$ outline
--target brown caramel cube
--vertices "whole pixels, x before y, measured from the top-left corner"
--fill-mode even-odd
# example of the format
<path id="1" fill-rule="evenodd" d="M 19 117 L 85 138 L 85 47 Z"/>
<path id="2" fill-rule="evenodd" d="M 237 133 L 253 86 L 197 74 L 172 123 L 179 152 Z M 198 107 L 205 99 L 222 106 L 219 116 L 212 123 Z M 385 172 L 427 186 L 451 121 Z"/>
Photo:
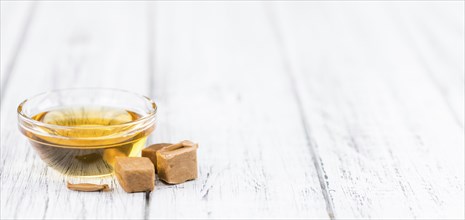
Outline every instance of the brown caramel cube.
<path id="1" fill-rule="evenodd" d="M 143 157 L 117 157 L 115 163 L 115 173 L 119 183 L 126 192 L 140 192 L 151 191 L 154 189 L 155 181 L 155 173 L 154 166 L 150 160 L 150 159 Z"/>
<path id="2" fill-rule="evenodd" d="M 146 157 L 150 159 L 155 166 L 155 173 L 157 173 L 156 163 L 157 165 L 156 152 L 158 151 L 164 147 L 172 145 L 173 144 L 167 143 L 158 143 L 160 144 L 155 144 L 151 145 L 148 147 L 142 150 L 142 157 Z"/>
<path id="3" fill-rule="evenodd" d="M 190 141 L 182 141 L 182 142 L 169 146 L 163 148 L 156 153 L 157 159 L 157 167 L 159 178 L 166 182 L 170 184 L 176 184 L 180 183 L 197 178 L 197 157 L 196 153 L 198 145 Z"/>

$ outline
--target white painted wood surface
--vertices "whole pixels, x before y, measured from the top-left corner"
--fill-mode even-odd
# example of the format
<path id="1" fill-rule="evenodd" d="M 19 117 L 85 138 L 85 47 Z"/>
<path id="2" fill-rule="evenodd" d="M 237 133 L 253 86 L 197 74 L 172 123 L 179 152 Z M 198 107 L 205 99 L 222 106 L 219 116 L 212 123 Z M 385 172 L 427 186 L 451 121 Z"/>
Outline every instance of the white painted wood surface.
<path id="1" fill-rule="evenodd" d="M 7 87 L 2 83 L 8 81 L 9 73 L 12 72 L 15 66 L 15 62 L 18 55 L 22 48 L 24 41 L 29 29 L 29 25 L 34 14 L 36 5 L 32 2 L 3 2 L 2 0 L 0 11 L 1 17 L 0 22 L 1 32 L 6 34 L 1 34 L 0 43 L 1 43 L 0 52 L 0 71 L 2 82 L 1 87 Z"/>
<path id="2" fill-rule="evenodd" d="M 439 2 L 230 2 L 226 1 L 208 2 L 10 2 L 1 1 L 1 75 L 2 79 L 1 120 L 1 218 L 71 218 L 90 219 L 127 218 L 132 219 L 175 218 L 389 218 L 464 218 L 464 3 L 459 1 Z M 61 88 L 90 86 L 122 88 L 151 96 L 160 106 L 158 127 L 150 139 L 150 143 L 191 139 L 199 142 L 199 179 L 172 187 L 157 180 L 156 190 L 149 194 L 126 194 L 112 177 L 101 179 L 82 179 L 65 177 L 47 167 L 33 151 L 16 127 L 16 107 L 20 101 L 40 92 Z M 109 193 L 83 193 L 66 190 L 66 180 L 108 183 L 115 189 Z"/>

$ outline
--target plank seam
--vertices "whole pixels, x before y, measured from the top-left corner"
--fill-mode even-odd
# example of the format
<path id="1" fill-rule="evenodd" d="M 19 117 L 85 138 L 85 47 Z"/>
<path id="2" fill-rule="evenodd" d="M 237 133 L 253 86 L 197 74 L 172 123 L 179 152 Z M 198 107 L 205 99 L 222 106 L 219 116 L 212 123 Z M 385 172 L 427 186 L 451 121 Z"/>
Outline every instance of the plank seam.
<path id="1" fill-rule="evenodd" d="M 154 77 L 155 72 L 154 57 L 155 59 L 154 50 L 154 44 L 155 46 L 154 37 L 154 27 L 153 16 L 154 12 L 152 7 L 154 7 L 154 5 L 149 2 L 147 2 L 147 24 L 148 22 L 147 34 L 148 40 L 147 38 L 148 49 L 147 53 L 148 65 L 148 72 L 149 94 L 150 96 L 154 96 L 154 83 L 155 75 Z"/>
<path id="2" fill-rule="evenodd" d="M 147 7 L 146 13 L 147 25 L 147 61 L 148 87 L 148 95 L 153 97 L 154 83 L 154 63 L 153 65 L 154 59 L 154 24 L 152 18 L 153 20 L 153 4 L 149 4 L 151 3 L 149 2 L 146 3 Z M 149 219 L 150 211 L 150 205 L 151 199 L 150 192 L 146 192 L 145 196 L 144 219 Z M 150 143 L 150 139 L 149 138 L 148 143 Z"/>
<path id="3" fill-rule="evenodd" d="M 292 93 L 296 101 L 299 113 L 301 120 L 302 126 L 304 130 L 306 142 L 311 154 L 313 161 L 314 166 L 317 172 L 318 178 L 322 192 L 322 194 L 325 200 L 326 208 L 328 215 L 330 219 L 335 219 L 334 207 L 331 196 L 329 192 L 328 187 L 326 180 L 327 176 L 325 171 L 320 157 L 316 149 L 316 144 L 312 140 L 310 136 L 310 129 L 307 123 L 307 117 L 304 110 L 303 103 L 301 99 L 300 94 L 297 87 L 297 82 L 294 74 L 291 68 L 284 42 L 283 37 L 276 21 L 271 6 L 272 5 L 264 4 L 265 8 L 265 13 L 269 20 L 271 29 L 276 39 L 278 46 L 279 53 L 283 61 L 283 65 L 291 87 Z"/>

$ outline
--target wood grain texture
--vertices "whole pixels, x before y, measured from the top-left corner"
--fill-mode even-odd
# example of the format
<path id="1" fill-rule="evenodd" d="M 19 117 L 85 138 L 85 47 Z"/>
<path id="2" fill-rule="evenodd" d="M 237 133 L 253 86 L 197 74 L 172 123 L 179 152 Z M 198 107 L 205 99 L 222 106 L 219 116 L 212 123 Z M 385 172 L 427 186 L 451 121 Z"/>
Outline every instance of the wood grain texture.
<path id="1" fill-rule="evenodd" d="M 285 56 L 289 56 L 290 73 L 294 78 L 310 130 L 309 134 L 321 160 L 321 168 L 327 178 L 326 182 L 336 218 L 464 218 L 464 144 L 463 127 L 454 114 L 455 110 L 459 111 L 464 99 L 463 83 L 454 83 L 448 79 L 435 82 L 433 77 L 463 79 L 463 59 L 457 63 L 456 56 L 463 56 L 463 35 L 454 36 L 454 42 L 442 42 L 449 39 L 441 38 L 439 44 L 445 54 L 454 58 L 447 60 L 434 52 L 433 44 L 425 44 L 420 47 L 412 44 L 425 41 L 425 35 L 405 36 L 412 33 L 421 32 L 417 28 L 426 25 L 434 25 L 429 30 L 442 30 L 450 21 L 428 23 L 429 11 L 433 11 L 437 4 L 427 3 L 405 4 L 363 3 L 299 3 L 297 8 L 295 3 L 276 4 L 274 8 L 280 22 L 278 26 L 282 37 Z M 463 20 L 463 13 L 456 12 L 464 3 L 455 3 L 441 7 L 453 16 L 452 21 Z M 448 85 L 449 96 L 444 96 L 438 85 Z M 419 24 L 410 27 L 408 33 L 401 26 L 407 24 Z M 447 103 L 456 98 L 461 102 Z M 456 31 L 463 33 L 463 25 Z M 443 63 L 452 60 L 454 65 Z M 416 16 L 410 16 L 412 10 Z"/>
<path id="2" fill-rule="evenodd" d="M 205 64 L 222 54 L 223 65 L 217 63 L 215 68 L 226 68 L 224 73 L 199 64 L 189 58 L 196 56 L 198 49 L 191 46 L 192 37 L 196 37 L 199 45 L 208 43 L 211 32 L 200 33 L 196 36 L 179 36 L 169 29 L 172 21 L 180 29 L 189 29 L 194 22 L 166 14 L 167 22 L 157 19 L 159 13 L 190 14 L 189 7 L 179 5 L 151 5 L 157 17 L 147 16 L 146 5 L 139 5 L 129 8 L 123 3 L 109 7 L 103 3 L 77 3 L 71 4 L 44 2 L 39 5 L 37 13 L 39 17 L 31 27 L 29 39 L 24 46 L 25 57 L 20 60 L 11 80 L 12 85 L 24 85 L 7 90 L 4 105 L 2 127 L 15 123 L 15 110 L 6 106 L 16 106 L 18 101 L 46 89 L 87 86 L 120 87 L 146 94 L 152 92 L 160 106 L 160 124 L 153 141 L 176 141 L 184 139 L 191 139 L 202 143 L 199 151 L 200 175 L 198 180 L 176 186 L 169 186 L 157 181 L 157 190 L 149 195 L 124 193 L 113 179 L 85 180 L 97 183 L 109 183 L 116 190 L 111 193 L 98 193 L 88 194 L 68 191 L 65 186 L 66 178 L 45 166 L 15 129 L 5 129 L 2 147 L 2 211 L 2 218 L 57 218 L 64 217 L 87 218 L 229 217 L 297 217 L 328 218 L 325 205 L 306 144 L 300 120 L 292 100 L 285 100 L 289 92 L 287 84 L 282 85 L 278 82 L 284 75 L 280 74 L 275 47 L 262 51 L 271 42 L 263 42 L 258 36 L 240 48 L 234 37 L 247 38 L 247 33 L 217 40 L 216 44 L 224 47 L 222 51 L 208 51 L 200 62 Z M 255 3 L 244 8 L 240 5 L 235 6 L 234 13 L 223 17 L 223 21 L 210 23 L 221 29 L 225 21 L 239 33 L 243 27 L 251 31 L 259 24 L 263 28 L 254 32 L 265 37 L 270 30 L 261 6 Z M 236 65 L 245 62 L 254 57 L 261 57 L 257 61 L 263 63 L 277 63 L 278 67 L 269 65 L 266 72 L 260 69 L 250 69 L 248 65 L 233 67 L 228 58 L 230 50 L 236 50 Z M 198 18 L 205 22 L 220 15 L 216 10 L 228 11 L 227 7 L 216 4 L 195 6 L 199 11 L 194 16 L 202 16 L 203 12 L 214 13 Z M 235 17 L 244 12 L 252 17 L 256 10 L 262 11 L 258 23 L 249 25 L 246 19 L 236 22 Z M 257 91 L 257 85 L 264 79 L 276 81 Z M 150 71 L 147 57 L 152 57 L 154 63 L 161 63 Z M 158 43 L 148 47 L 152 43 L 143 37 L 150 36 L 149 30 Z M 262 44 L 253 50 L 247 48 L 256 43 Z M 274 106 L 275 99 L 281 100 L 282 105 Z M 262 110 L 267 104 L 270 109 L 263 115 Z M 253 55 L 240 52 L 252 51 Z M 241 82 L 244 77 L 250 78 L 245 82 Z M 71 179 L 78 182 L 84 179 Z"/>
<path id="3" fill-rule="evenodd" d="M 34 6 L 29 2 L 2 2 L 1 41 L 2 86 L 1 112 L 0 219 L 51 218 L 107 219 L 200 218 L 312 218 L 316 219 L 381 218 L 464 218 L 464 41 L 464 2 L 458 2 L 246 2 L 215 1 L 211 2 L 139 2 L 83 1 L 79 2 L 41 1 Z M 178 185 L 166 185 L 157 180 L 155 192 L 126 194 L 114 178 L 90 179 L 65 177 L 45 165 L 16 128 L 16 107 L 22 100 L 44 91 L 70 87 L 117 87 L 153 97 L 159 105 L 159 126 L 150 138 L 149 143 L 172 142 L 188 139 L 198 142 L 199 179 Z M 114 191 L 92 193 L 76 192 L 66 189 L 66 181 L 110 184 Z"/>
<path id="4" fill-rule="evenodd" d="M 20 53 L 29 29 L 29 26 L 34 16 L 36 5 L 35 3 L 27 1 L 21 2 L 12 2 L 0 1 L 0 16 L 1 14 L 0 25 L 1 29 L 0 44 L 2 45 L 0 48 L 0 66 L 1 92 L 5 91 L 5 87 L 7 87 L 7 83 Z"/>
<path id="5" fill-rule="evenodd" d="M 439 3 L 431 2 L 422 4 L 407 4 L 399 8 L 399 16 L 392 16 L 400 31 L 403 32 L 407 43 L 411 45 L 416 52 L 418 63 L 422 65 L 424 72 L 434 86 L 443 98 L 443 102 L 450 111 L 456 122 L 459 126 L 464 127 L 465 105 L 463 104 L 465 72 L 465 68 L 464 64 L 465 56 L 464 51 L 465 35 L 464 31 L 465 21 L 463 10 L 464 6 L 463 2 L 455 2 Z M 412 11 L 413 7 L 417 9 Z"/>
<path id="6" fill-rule="evenodd" d="M 171 142 L 187 138 L 199 142 L 200 178 L 196 181 L 177 186 L 160 185 L 151 195 L 148 218 L 184 218 L 188 217 L 213 218 L 328 218 L 318 179 L 307 144 L 299 113 L 285 74 L 270 26 L 261 3 L 183 2 L 170 3 L 158 2 L 153 4 L 154 36 L 154 93 L 160 102 L 160 122 L 158 131 L 154 134 L 154 141 Z"/>

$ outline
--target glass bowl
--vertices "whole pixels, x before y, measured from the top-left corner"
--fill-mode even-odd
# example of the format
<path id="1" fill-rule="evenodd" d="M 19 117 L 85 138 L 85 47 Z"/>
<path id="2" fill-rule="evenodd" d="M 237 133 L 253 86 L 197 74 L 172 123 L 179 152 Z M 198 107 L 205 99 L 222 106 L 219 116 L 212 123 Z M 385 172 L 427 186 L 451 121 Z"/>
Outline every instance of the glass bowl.
<path id="1" fill-rule="evenodd" d="M 115 157 L 128 157 L 139 156 L 149 134 L 155 129 L 157 106 L 150 98 L 126 91 L 117 89 L 87 88 L 58 90 L 44 93 L 35 96 L 22 102 L 17 109 L 18 115 L 19 129 L 29 140 L 31 144 L 42 160 L 50 167 L 66 175 L 77 176 L 103 176 L 112 174 Z"/>

